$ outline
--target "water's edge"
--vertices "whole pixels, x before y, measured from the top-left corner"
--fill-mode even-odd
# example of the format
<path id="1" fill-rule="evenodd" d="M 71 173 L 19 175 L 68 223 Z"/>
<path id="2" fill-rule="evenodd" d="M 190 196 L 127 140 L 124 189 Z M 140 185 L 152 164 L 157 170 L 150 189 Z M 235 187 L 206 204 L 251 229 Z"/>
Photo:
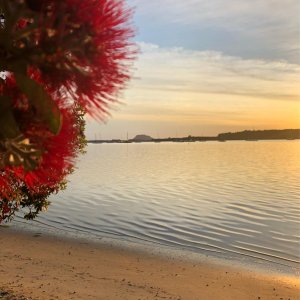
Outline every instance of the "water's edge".
<path id="1" fill-rule="evenodd" d="M 44 224 L 38 221 L 33 221 L 27 222 L 19 218 L 8 225 L 0 225 L 0 229 L 5 228 L 12 233 L 24 234 L 37 237 L 41 236 L 61 239 L 65 241 L 69 241 L 96 245 L 102 247 L 106 247 L 155 256 L 182 261 L 187 261 L 195 263 L 204 263 L 246 270 L 251 272 L 263 274 L 283 276 L 294 278 L 299 278 L 300 274 L 300 266 L 291 266 L 269 260 L 262 260 L 260 257 L 239 255 L 238 253 L 229 254 L 216 251 L 204 250 L 200 252 L 196 252 L 186 247 L 178 247 L 155 243 L 149 241 L 132 238 L 117 236 L 113 236 L 109 234 L 97 235 L 89 233 L 77 231 L 65 230 Z"/>

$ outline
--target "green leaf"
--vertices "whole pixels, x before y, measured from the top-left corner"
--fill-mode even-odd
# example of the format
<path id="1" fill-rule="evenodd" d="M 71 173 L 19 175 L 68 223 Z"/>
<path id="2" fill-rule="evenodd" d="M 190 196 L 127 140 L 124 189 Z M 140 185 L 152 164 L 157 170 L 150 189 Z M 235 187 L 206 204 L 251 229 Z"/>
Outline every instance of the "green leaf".
<path id="1" fill-rule="evenodd" d="M 20 131 L 17 123 L 13 114 L 13 111 L 11 105 L 11 100 L 9 97 L 5 96 L 0 96 L 0 137 L 7 138 L 13 138 L 17 137 L 20 133 Z"/>
<path id="2" fill-rule="evenodd" d="M 30 104 L 35 108 L 39 118 L 47 124 L 50 131 L 54 134 L 58 134 L 60 130 L 61 126 L 61 115 L 59 109 L 57 105 L 40 84 L 30 78 L 21 72 L 15 72 L 15 76 L 17 84 L 21 90 L 27 97 Z"/>

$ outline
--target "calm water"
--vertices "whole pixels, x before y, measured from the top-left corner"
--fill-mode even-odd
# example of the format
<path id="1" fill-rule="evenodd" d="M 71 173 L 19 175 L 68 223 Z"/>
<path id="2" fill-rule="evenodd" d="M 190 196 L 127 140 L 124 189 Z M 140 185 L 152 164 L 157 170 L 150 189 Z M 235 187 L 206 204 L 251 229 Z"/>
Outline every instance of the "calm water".
<path id="1" fill-rule="evenodd" d="M 78 230 L 102 236 L 103 232 L 124 238 L 133 238 L 167 245 L 186 248 L 196 252 L 217 252 L 227 255 L 240 255 L 244 257 L 257 257 L 262 260 L 293 266 L 297 266 L 300 260 L 300 189 L 299 185 L 300 157 L 300 141 L 269 141 L 249 142 L 239 141 L 237 142 L 159 143 L 89 145 L 87 154 L 80 161 L 77 172 L 70 177 L 71 181 L 67 190 L 52 198 L 52 204 L 48 212 L 38 219 L 44 223 L 69 230 Z"/>

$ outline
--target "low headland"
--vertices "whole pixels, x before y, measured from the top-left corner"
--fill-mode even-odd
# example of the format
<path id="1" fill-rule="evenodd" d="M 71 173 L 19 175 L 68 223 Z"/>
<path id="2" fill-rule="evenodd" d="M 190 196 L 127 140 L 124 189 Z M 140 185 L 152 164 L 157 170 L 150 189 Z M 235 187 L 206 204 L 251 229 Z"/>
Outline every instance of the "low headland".
<path id="1" fill-rule="evenodd" d="M 151 142 L 196 142 L 215 141 L 226 142 L 224 141 L 243 140 L 247 141 L 268 140 L 293 140 L 300 139 L 300 129 L 285 129 L 281 130 L 246 130 L 239 132 L 233 132 L 221 133 L 216 136 L 193 136 L 179 137 L 157 138 L 152 138 L 151 136 L 143 134 L 135 136 L 133 139 L 129 139 L 123 140 L 119 139 L 103 140 L 96 139 L 92 140 L 88 140 L 89 143 L 128 143 Z"/>
<path id="2" fill-rule="evenodd" d="M 0 299 L 10 300 L 57 299 L 65 300 L 70 299 L 144 300 L 150 299 L 193 300 L 241 300 L 268 299 L 293 300 L 300 299 L 300 281 L 298 277 L 259 271 L 217 262 L 206 259 L 194 261 L 190 259 L 180 259 L 180 257 L 164 256 L 157 253 L 145 252 L 135 249 L 116 247 L 112 244 L 99 244 L 80 239 L 63 238 L 58 236 L 45 235 L 39 231 L 18 231 L 12 227 L 0 226 L 1 259 L 0 264 Z"/>

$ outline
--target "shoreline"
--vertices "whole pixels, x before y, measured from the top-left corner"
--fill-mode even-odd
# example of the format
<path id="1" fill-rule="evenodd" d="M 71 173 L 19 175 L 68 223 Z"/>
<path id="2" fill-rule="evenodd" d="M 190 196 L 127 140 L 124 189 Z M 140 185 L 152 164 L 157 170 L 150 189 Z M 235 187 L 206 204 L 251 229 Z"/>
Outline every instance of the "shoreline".
<path id="1" fill-rule="evenodd" d="M 0 226 L 0 241 L 2 246 L 0 252 L 2 258 L 0 262 L 0 290 L 4 288 L 12 292 L 16 295 L 22 295 L 28 299 L 177 299 L 229 299 L 238 299 L 242 300 L 251 299 L 300 299 L 300 279 L 294 276 L 255 271 L 229 264 L 220 264 L 216 261 L 209 259 L 190 260 L 183 257 L 160 255 L 156 252 L 144 251 L 137 249 L 121 248 L 111 244 L 94 243 L 79 239 L 66 238 L 47 235 L 37 230 L 23 232 L 10 227 Z"/>
<path id="2" fill-rule="evenodd" d="M 194 263 L 199 262 L 207 262 L 225 266 L 233 266 L 237 268 L 264 274 L 275 275 L 279 275 L 290 277 L 300 277 L 300 263 L 296 263 L 291 261 L 289 266 L 285 260 L 279 261 L 271 260 L 272 257 L 265 258 L 232 251 L 226 251 L 224 252 L 201 249 L 201 251 L 182 246 L 176 246 L 160 243 L 155 243 L 151 241 L 127 236 L 114 235 L 103 231 L 101 234 L 93 234 L 88 232 L 77 230 L 64 229 L 35 220 L 27 222 L 21 219 L 15 223 L 16 220 L 8 225 L 9 229 L 16 232 L 20 232 L 26 235 L 31 233 L 33 234 L 37 233 L 42 235 L 56 238 L 73 242 L 74 241 L 91 244 L 96 246 L 107 247 L 107 246 L 126 251 L 159 256 L 165 258 L 172 258 Z"/>

